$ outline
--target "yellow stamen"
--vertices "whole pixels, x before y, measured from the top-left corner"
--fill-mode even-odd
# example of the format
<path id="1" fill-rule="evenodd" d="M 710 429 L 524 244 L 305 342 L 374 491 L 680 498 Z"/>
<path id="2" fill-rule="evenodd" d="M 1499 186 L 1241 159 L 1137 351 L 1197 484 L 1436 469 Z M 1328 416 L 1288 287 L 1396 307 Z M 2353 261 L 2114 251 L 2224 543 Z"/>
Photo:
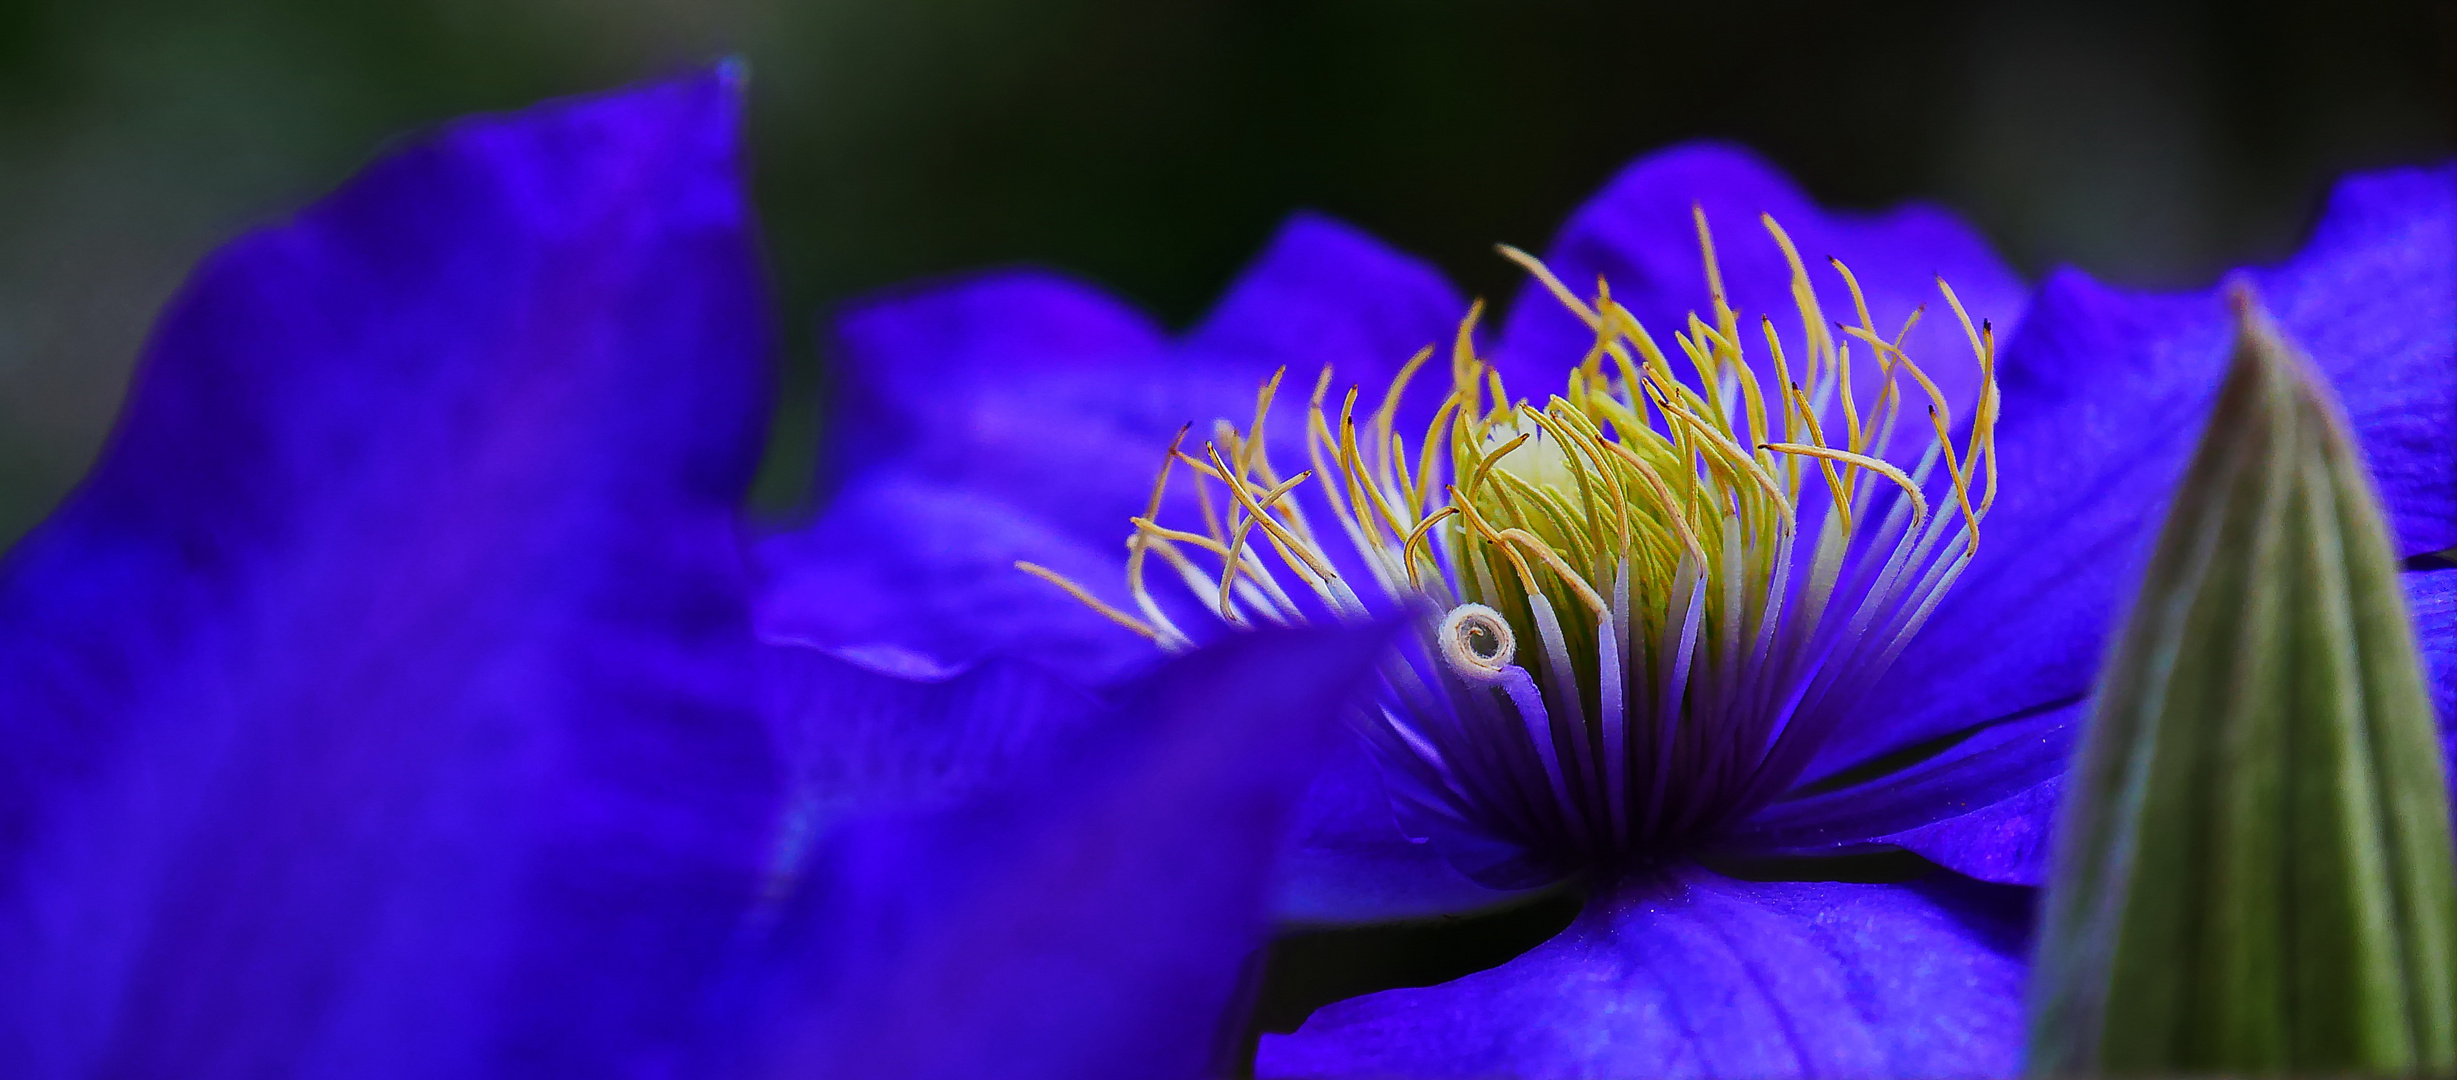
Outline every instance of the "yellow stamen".
<path id="1" fill-rule="evenodd" d="M 1089 608 L 1128 629 L 1156 641 L 1162 637 L 1159 632 L 1141 620 L 1102 601 L 1065 576 L 1040 565 L 1026 561 L 1017 561 L 1014 565 L 1018 569 L 1047 581 L 1065 591 Z"/>

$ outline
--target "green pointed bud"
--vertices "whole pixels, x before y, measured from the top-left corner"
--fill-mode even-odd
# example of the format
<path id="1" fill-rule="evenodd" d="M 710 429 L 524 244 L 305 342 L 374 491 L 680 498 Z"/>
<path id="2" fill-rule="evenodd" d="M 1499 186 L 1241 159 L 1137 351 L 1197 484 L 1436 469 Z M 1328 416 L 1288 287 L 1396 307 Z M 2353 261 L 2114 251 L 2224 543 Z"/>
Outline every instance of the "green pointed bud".
<path id="1" fill-rule="evenodd" d="M 2457 1070 L 2457 864 L 2436 728 L 2382 513 L 2336 402 L 2320 376 L 2240 284 L 2231 295 L 2238 326 L 2231 371 L 2166 522 L 2128 621 L 2104 668 L 2068 787 L 2033 977 L 2029 1057 L 2032 1073 L 2448 1073 Z"/>

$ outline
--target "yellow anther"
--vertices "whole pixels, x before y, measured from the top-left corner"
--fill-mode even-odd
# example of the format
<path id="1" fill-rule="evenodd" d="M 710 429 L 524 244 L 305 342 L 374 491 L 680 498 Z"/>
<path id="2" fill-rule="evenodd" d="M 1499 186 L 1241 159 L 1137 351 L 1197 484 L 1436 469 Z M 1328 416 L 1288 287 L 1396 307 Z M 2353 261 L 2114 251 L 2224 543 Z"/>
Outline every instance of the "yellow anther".
<path id="1" fill-rule="evenodd" d="M 1240 483 L 1231 483 L 1229 487 L 1232 495 L 1250 516 L 1247 524 L 1259 524 L 1275 541 L 1302 561 L 1321 579 L 1326 580 L 1336 576 L 1327 563 L 1269 514 L 1268 506 L 1312 474 L 1310 469 L 1273 489 L 1259 500 Z M 1228 471 L 1215 444 L 1206 448 L 1213 465 L 1224 473 Z"/>
<path id="2" fill-rule="evenodd" d="M 1498 538 L 1525 547 L 1555 572 L 1590 609 L 1595 614 L 1600 617 L 1608 613 L 1608 606 L 1598 592 L 1549 545 L 1540 538 L 1520 528 L 1501 529 L 1497 534 Z"/>
<path id="3" fill-rule="evenodd" d="M 1426 539 L 1435 525 L 1459 513 L 1458 508 L 1446 506 L 1419 522 L 1409 533 L 1402 545 L 1402 560 L 1410 580 L 1411 587 L 1421 589 L 1423 584 L 1412 556 L 1420 542 Z M 1432 552 L 1428 548 L 1425 556 L 1428 562 L 1433 562 Z"/>
<path id="4" fill-rule="evenodd" d="M 1522 445 L 1532 439 L 1534 433 L 1523 433 L 1503 444 L 1495 451 L 1483 457 L 1470 477 L 1464 489 L 1467 494 L 1472 496 L 1485 476 L 1503 459 Z"/>
<path id="5" fill-rule="evenodd" d="M 1047 581 L 1065 591 L 1089 608 L 1128 629 L 1156 641 L 1160 640 L 1161 634 L 1147 623 L 1102 601 L 1065 576 L 1040 565 L 1026 561 L 1017 561 L 1014 565 L 1018 569 Z"/>
<path id="6" fill-rule="evenodd" d="M 1229 550 L 1226 545 L 1202 535 L 1169 528 L 1160 525 L 1147 518 L 1137 517 L 1129 520 L 1138 531 L 1138 535 L 1159 537 L 1170 541 L 1189 544 L 1225 557 Z"/>
<path id="7" fill-rule="evenodd" d="M 1507 244 L 1496 245 L 1500 253 L 1526 270 L 1550 291 L 1557 301 L 1591 327 L 1597 327 L 1600 322 L 1598 314 L 1562 283 L 1544 263 L 1520 249 Z"/>
<path id="8" fill-rule="evenodd" d="M 1914 522 L 1924 521 L 1927 513 L 1927 502 L 1924 495 L 1910 477 L 1897 467 L 1880 459 L 1847 451 L 1819 446 L 1782 443 L 1773 443 L 1766 446 L 1769 450 L 1853 464 L 1875 471 L 1897 485 L 1912 502 Z"/>

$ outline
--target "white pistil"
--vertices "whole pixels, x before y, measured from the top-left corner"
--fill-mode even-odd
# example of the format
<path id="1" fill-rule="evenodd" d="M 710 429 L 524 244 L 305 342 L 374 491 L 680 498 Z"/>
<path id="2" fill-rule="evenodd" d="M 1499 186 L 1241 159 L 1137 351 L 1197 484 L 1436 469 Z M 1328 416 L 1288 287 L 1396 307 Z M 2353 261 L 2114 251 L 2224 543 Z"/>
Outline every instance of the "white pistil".
<path id="1" fill-rule="evenodd" d="M 1507 621 L 1496 610 L 1481 604 L 1466 604 L 1449 611 L 1438 630 L 1436 639 L 1445 661 L 1462 677 L 1478 683 L 1496 682 L 1515 656 L 1516 638 Z"/>

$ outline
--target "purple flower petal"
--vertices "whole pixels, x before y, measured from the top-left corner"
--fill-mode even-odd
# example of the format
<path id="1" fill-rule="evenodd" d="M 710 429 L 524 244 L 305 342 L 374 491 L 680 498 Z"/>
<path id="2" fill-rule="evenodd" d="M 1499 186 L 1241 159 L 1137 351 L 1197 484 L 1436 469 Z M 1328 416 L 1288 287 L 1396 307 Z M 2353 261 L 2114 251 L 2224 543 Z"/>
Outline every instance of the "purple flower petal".
<path id="1" fill-rule="evenodd" d="M 1159 447 L 1143 448 L 1155 428 L 1165 434 L 1184 420 L 1167 418 L 1184 409 L 1160 394 L 1177 370 L 1167 361 L 1163 332 L 1149 319 L 1092 286 L 1043 271 L 1013 271 L 900 288 L 849 304 L 831 328 L 838 388 L 829 431 L 838 467 L 848 478 L 881 463 L 912 457 L 934 472 L 996 482 L 997 470 L 1068 471 L 1108 452 L 1147 473 Z M 1087 433 L 1125 442 L 1130 446 L 1087 445 Z M 1135 485 L 1103 495 L 1132 497 Z"/>
<path id="2" fill-rule="evenodd" d="M 1861 776 L 1848 772 L 1762 808 L 1719 840 L 1737 849 L 1771 852 L 1808 853 L 1872 843 L 1889 843 L 1915 850 L 1947 867 L 1983 880 L 2028 885 L 2041 884 L 2056 781 L 2066 769 L 2088 705 L 2075 699 L 2030 716 L 1986 725 L 1923 760 Z"/>
<path id="3" fill-rule="evenodd" d="M 1176 660 L 1127 693 L 1117 714 L 1021 787 L 948 812 L 855 821 L 824 841 L 808 879 L 813 888 L 782 921 L 769 1006 L 787 1027 L 758 1075 L 896 1077 L 1156 1077 L 1205 1075 L 1236 1033 L 1231 1008 L 1245 968 L 1266 935 L 1268 871 L 1289 810 L 1351 693 L 1361 690 L 1388 635 L 1381 629 L 1258 632 Z"/>
<path id="4" fill-rule="evenodd" d="M 1993 723 L 1934 756 L 1902 769 L 1771 804 L 1725 840 L 1733 846 L 1800 853 L 1859 844 L 1890 844 L 1914 851 L 1945 867 L 1984 881 L 2030 885 L 2045 884 L 2064 769 L 2088 705 L 2077 701 L 2008 722 Z M 2457 569 L 2408 572 L 2403 581 L 2445 732 L 2457 716 Z M 2457 742 L 2444 735 L 2451 762 L 2457 768 Z"/>
<path id="5" fill-rule="evenodd" d="M 1433 987 L 1388 991 L 1324 1007 L 1291 1036 L 1265 1036 L 1256 1070 L 1261 1076 L 1768 1077 L 1799 1076 L 2003 1076 L 2017 1073 L 2023 1028 L 2021 993 L 2031 890 L 1976 884 L 1944 874 L 1914 884 L 1750 883 L 1687 867 L 1594 899 L 1568 931 L 1502 966 Z"/>
<path id="6" fill-rule="evenodd" d="M 1586 297 L 1600 274 L 1670 355 L 1679 356 L 1671 337 L 1694 311 L 1711 325 L 1714 316 L 1692 215 L 1693 204 L 1706 211 L 1730 303 L 1744 317 L 1742 345 L 1769 386 L 1776 386 L 1757 319 L 1771 316 L 1796 373 L 1806 357 L 1787 262 L 1759 219 L 1770 213 L 1789 235 L 1813 278 L 1829 320 L 1857 323 L 1847 290 L 1826 259 L 1839 258 L 1851 268 L 1865 290 L 1873 321 L 1889 339 L 1917 306 L 1929 309 L 1905 347 L 1947 395 L 1957 419 L 1968 415 L 1979 375 L 1961 330 L 1935 287 L 1939 275 L 1951 283 L 1974 320 L 1991 319 L 2002 337 L 2023 317 L 2025 286 L 1977 235 L 1944 210 L 1916 203 L 1873 216 L 1824 211 L 1772 167 L 1743 149 L 1718 144 L 1693 144 L 1650 155 L 1629 166 L 1570 219 L 1545 256 L 1562 283 Z M 1498 357 L 1513 394 L 1541 401 L 1592 346 L 1593 334 L 1533 281 L 1514 300 Z M 1874 364 L 1855 364 L 1860 401 L 1873 401 L 1878 384 Z"/>
<path id="7" fill-rule="evenodd" d="M 2457 546 L 2457 451 L 2452 451 L 2451 432 L 2457 432 L 2457 163 L 2426 169 L 2403 169 L 2352 177 L 2339 184 L 2315 233 L 2298 257 L 2283 267 L 2254 274 L 2264 302 L 2326 372 L 2348 414 L 2380 491 L 2400 554 L 2413 555 Z"/>
<path id="8" fill-rule="evenodd" d="M 1726 840 L 1736 846 L 1810 853 L 1819 848 L 1874 843 L 1904 847 L 1950 869 L 1984 881 L 2038 886 L 2046 882 L 2063 772 L 2088 704 L 2076 701 L 2030 717 L 1990 725 L 1937 756 L 1863 782 L 1777 802 L 1756 815 Z M 2445 732 L 2457 714 L 2457 570 L 2407 573 L 2404 584 Z M 2457 745 L 2444 747 L 2457 768 Z"/>
<path id="9" fill-rule="evenodd" d="M 2445 741 L 2457 740 L 2457 567 L 2406 573 L 2403 578 L 2409 610 L 2416 627 L 2419 651 L 2436 704 Z M 2452 765 L 2457 765 L 2457 756 L 2451 756 Z"/>
<path id="10" fill-rule="evenodd" d="M 1438 270 L 1346 224 L 1315 214 L 1298 214 L 1285 223 L 1266 249 L 1183 344 L 1188 350 L 1219 358 L 1259 381 L 1278 368 L 1287 368 L 1292 401 L 1300 403 L 1324 366 L 1332 367 L 1334 394 L 1360 386 L 1360 412 L 1376 402 L 1403 365 L 1422 348 L 1434 347 L 1437 361 L 1421 369 L 1408 398 L 1426 416 L 1448 392 L 1447 351 L 1467 304 Z"/>
<path id="11" fill-rule="evenodd" d="M 2002 360 L 2001 497 L 1983 529 L 1980 554 L 1873 696 L 1865 718 L 1830 743 L 1822 760 L 1828 769 L 2087 692 L 2109 629 L 2202 426 L 2233 338 L 2217 291 L 2181 296 L 2122 293 L 2067 270 L 2046 283 Z M 2457 167 L 2361 176 L 2341 184 L 2309 249 L 2285 266 L 2256 275 L 2257 284 L 2345 401 L 2405 555 L 2457 544 L 2457 458 L 2444 434 L 2457 426 Z"/>
<path id="12" fill-rule="evenodd" d="M 2059 775 L 1967 812 L 1877 839 L 1907 849 L 1936 863 L 1979 880 L 2018 885 L 2045 886 L 2052 868 L 2054 824 L 2065 777 Z"/>
<path id="13" fill-rule="evenodd" d="M 765 577 L 756 600 L 762 636 L 832 647 L 884 644 L 941 667 L 960 668 L 996 656 L 1030 660 L 1084 684 L 1103 682 L 1157 662 L 1161 655 L 1152 642 L 1107 620 L 1049 584 L 1015 568 L 1017 559 L 1033 561 L 1067 575 L 1118 607 L 1132 610 L 1122 576 L 1127 518 L 1144 507 L 1116 505 L 1116 535 L 1096 544 L 990 492 L 914 476 L 900 467 L 868 474 L 841 492 L 825 517 L 810 528 L 761 540 L 757 557 Z M 1157 448 L 1147 464 L 1157 468 Z"/>
<path id="14" fill-rule="evenodd" d="M 9 747 L 0 795 L 0 1070 L 16 1076 L 145 1076 L 633 1074 L 669 1050 L 757 878 L 776 783 L 756 709 L 733 512 L 755 465 L 764 415 L 765 313 L 739 159 L 740 76 L 719 73 L 457 125 L 386 157 L 295 220 L 236 241 L 203 264 L 158 327 L 115 440 L 83 487 L 0 569 L 0 735 Z"/>
<path id="15" fill-rule="evenodd" d="M 762 650 L 768 712 L 786 767 L 796 813 L 944 803 L 1011 780 L 1029 767 L 1036 749 L 1071 738 L 1097 715 L 1100 702 L 1074 685 L 1035 665 L 1001 660 L 957 671 L 934 667 L 921 657 L 888 647 L 831 649 L 787 642 Z"/>
<path id="16" fill-rule="evenodd" d="M 1054 568 L 1126 608 L 1121 573 L 1129 518 L 1145 511 L 1150 488 L 1172 432 L 1251 399 L 1251 382 L 1175 356 L 1150 321 L 1089 286 L 1042 272 L 1009 272 L 893 293 L 855 305 L 834 328 L 844 388 L 836 415 L 838 455 L 850 471 L 824 515 L 807 527 L 763 538 L 757 545 L 759 626 L 763 635 L 831 646 L 887 644 L 956 668 L 995 654 L 1023 657 L 1092 682 L 1157 661 L 1152 645 L 1013 566 L 1021 559 Z"/>
<path id="17" fill-rule="evenodd" d="M 1247 423 L 1261 382 L 1282 365 L 1291 370 L 1282 401 L 1302 404 L 1321 365 L 1336 364 L 1341 385 L 1362 378 L 1374 393 L 1417 348 L 1447 339 L 1463 308 L 1437 273 L 1343 225 L 1310 215 L 1289 222 L 1202 326 L 1172 346 L 1142 317 L 1084 285 L 1039 272 L 994 274 L 857 304 L 836 329 L 845 382 L 842 456 L 855 470 L 829 510 L 810 527 L 761 542 L 763 633 L 836 645 L 885 642 L 957 667 L 995 653 L 1022 656 L 1096 681 L 1157 660 L 1149 645 L 1012 565 L 1019 559 L 1050 566 L 1128 608 L 1121 578 L 1130 517 L 1144 513 L 1163 453 L 1176 430 L 1191 423 L 1190 444 L 1200 447 L 1218 417 Z M 1189 499 L 1171 506 L 1172 521 L 1194 519 Z"/>
<path id="18" fill-rule="evenodd" d="M 1462 914 L 1529 901 L 1550 892 L 1544 889 L 1502 890 L 1478 883 L 1456 869 L 1434 843 L 1411 841 L 1398 825 L 1377 766 L 1357 739 L 1344 738 L 1297 808 L 1288 845 L 1281 858 L 1273 913 L 1284 924 L 1320 926 L 1364 924 Z"/>

